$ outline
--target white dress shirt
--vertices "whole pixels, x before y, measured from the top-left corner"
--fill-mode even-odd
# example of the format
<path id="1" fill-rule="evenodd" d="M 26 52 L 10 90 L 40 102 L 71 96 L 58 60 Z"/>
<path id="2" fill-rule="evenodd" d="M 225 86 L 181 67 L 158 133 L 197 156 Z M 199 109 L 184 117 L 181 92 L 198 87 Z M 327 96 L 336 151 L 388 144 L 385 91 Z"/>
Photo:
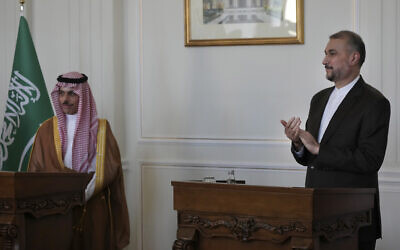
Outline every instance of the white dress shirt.
<path id="1" fill-rule="evenodd" d="M 359 79 L 361 77 L 358 75 L 353 81 L 339 89 L 335 87 L 330 96 L 326 106 L 321 120 L 318 137 L 318 142 L 320 143 L 325 132 L 329 124 L 331 119 L 339 106 L 348 93 L 353 87 Z"/>

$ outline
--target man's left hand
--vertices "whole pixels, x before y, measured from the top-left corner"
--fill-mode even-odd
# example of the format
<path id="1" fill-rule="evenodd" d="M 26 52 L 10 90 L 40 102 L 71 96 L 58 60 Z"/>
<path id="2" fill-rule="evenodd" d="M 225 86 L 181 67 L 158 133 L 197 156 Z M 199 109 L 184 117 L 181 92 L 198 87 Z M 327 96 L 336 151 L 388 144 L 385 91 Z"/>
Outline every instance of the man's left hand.
<path id="1" fill-rule="evenodd" d="M 311 134 L 307 131 L 300 129 L 299 134 L 300 139 L 309 152 L 315 155 L 318 155 L 320 146 L 319 144 Z"/>

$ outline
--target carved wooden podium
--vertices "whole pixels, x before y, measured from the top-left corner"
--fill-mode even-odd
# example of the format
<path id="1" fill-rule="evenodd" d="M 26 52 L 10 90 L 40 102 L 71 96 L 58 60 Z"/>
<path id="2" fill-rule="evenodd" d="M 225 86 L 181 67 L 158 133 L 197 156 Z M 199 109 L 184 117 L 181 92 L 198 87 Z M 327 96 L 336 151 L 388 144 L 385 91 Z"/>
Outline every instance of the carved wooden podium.
<path id="1" fill-rule="evenodd" d="M 89 179 L 89 174 L 71 173 L 32 173 L 10 172 L 0 172 L 0 249 L 16 249 L 20 250 L 31 249 L 37 250 L 46 249 L 69 249 L 71 242 L 73 230 L 72 227 L 72 207 L 84 204 L 84 195 L 85 187 Z"/>
<path id="2" fill-rule="evenodd" d="M 358 231 L 360 227 L 371 224 L 371 209 L 373 209 L 375 189 L 347 189 L 343 188 L 327 189 L 293 188 L 259 186 L 194 182 L 178 182 L 172 181 L 174 200 L 174 208 L 178 213 L 178 222 L 177 239 L 172 246 L 174 250 L 182 249 L 215 250 L 227 249 L 231 250 L 248 249 L 256 250 L 297 249 L 327 249 L 331 250 L 343 249 L 347 250 L 358 249 Z"/>

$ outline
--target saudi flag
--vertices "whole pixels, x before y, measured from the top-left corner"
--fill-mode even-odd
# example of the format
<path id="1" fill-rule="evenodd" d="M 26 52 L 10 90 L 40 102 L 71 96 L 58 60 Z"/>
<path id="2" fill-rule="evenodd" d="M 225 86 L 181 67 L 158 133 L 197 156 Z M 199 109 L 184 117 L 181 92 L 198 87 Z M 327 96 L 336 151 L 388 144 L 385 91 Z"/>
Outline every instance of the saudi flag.
<path id="1" fill-rule="evenodd" d="M 17 40 L 11 77 L 9 85 L 8 96 L 4 118 L 1 128 L 0 143 L 0 169 L 3 171 L 26 171 L 35 134 L 41 123 L 53 116 L 53 112 L 42 73 L 26 19 L 22 15 L 20 20 Z"/>

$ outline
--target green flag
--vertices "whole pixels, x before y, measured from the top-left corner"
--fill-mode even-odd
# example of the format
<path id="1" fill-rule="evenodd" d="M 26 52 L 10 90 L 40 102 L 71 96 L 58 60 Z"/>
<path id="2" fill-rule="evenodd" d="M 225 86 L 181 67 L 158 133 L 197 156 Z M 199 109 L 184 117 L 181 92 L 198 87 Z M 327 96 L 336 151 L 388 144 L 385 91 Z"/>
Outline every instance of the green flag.
<path id="1" fill-rule="evenodd" d="M 22 15 L 20 20 L 17 40 L 12 71 L 10 80 L 4 120 L 1 128 L 0 143 L 0 169 L 3 171 L 26 171 L 35 134 L 41 123 L 53 116 L 53 112 L 42 73 L 26 19 Z"/>

